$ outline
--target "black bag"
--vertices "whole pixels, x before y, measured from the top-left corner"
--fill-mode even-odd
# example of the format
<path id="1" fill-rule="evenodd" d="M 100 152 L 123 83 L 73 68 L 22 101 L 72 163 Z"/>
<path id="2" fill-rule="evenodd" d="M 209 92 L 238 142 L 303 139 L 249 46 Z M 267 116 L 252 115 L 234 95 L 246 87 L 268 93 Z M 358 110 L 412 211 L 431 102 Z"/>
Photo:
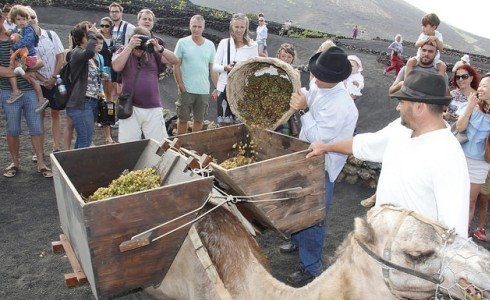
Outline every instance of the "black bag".
<path id="1" fill-rule="evenodd" d="M 130 95 L 124 94 L 120 95 L 118 100 L 117 111 L 117 115 L 118 119 L 125 119 L 130 118 L 133 112 L 133 99 L 136 85 L 138 81 L 140 72 L 141 71 L 141 67 L 140 63 L 138 63 L 136 76 L 133 82 L 131 91 Z"/>
<path id="2" fill-rule="evenodd" d="M 59 91 L 58 86 L 55 86 L 55 91 L 53 97 L 55 104 L 55 105 L 58 110 L 62 110 L 66 108 L 66 105 L 70 97 L 72 83 L 70 74 L 71 72 L 70 64 L 68 61 L 61 69 L 59 74 L 62 81 L 66 89 L 66 93 L 62 95 Z"/>

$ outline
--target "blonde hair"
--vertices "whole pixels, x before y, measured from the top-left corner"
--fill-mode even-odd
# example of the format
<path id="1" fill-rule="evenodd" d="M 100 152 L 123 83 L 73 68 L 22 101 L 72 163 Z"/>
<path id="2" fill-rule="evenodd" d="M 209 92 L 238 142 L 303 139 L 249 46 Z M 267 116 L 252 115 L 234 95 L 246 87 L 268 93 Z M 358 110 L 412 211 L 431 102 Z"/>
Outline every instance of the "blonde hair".
<path id="1" fill-rule="evenodd" d="M 233 37 L 233 22 L 237 20 L 244 20 L 246 23 L 246 29 L 243 38 L 248 46 L 250 46 L 251 40 L 250 36 L 249 35 L 250 32 L 249 27 L 249 20 L 247 16 L 245 14 L 241 13 L 238 13 L 233 15 L 231 21 L 230 20 L 229 32 L 232 37 Z"/>
<path id="2" fill-rule="evenodd" d="M 323 52 L 334 46 L 336 46 L 336 45 L 332 40 L 328 39 L 322 43 L 319 48 L 317 52 L 317 53 L 319 52 Z"/>
<path id="3" fill-rule="evenodd" d="M 190 24 L 191 23 L 194 21 L 201 22 L 205 22 L 205 20 L 203 16 L 201 15 L 193 15 L 190 20 Z"/>
<path id="4" fill-rule="evenodd" d="M 10 11 L 8 17 L 11 23 L 15 23 L 15 17 L 18 16 L 18 15 L 27 19 L 30 19 L 29 11 L 25 6 L 21 5 L 14 5 Z"/>
<path id="5" fill-rule="evenodd" d="M 404 42 L 403 41 L 403 39 L 401 35 L 402 34 L 397 34 L 395 37 L 395 42 L 399 36 L 400 40 L 400 43 Z"/>
<path id="6" fill-rule="evenodd" d="M 143 9 L 141 10 L 140 10 L 137 16 L 137 20 L 141 20 L 140 19 L 143 14 L 150 14 L 152 17 L 154 22 L 155 20 L 155 16 L 153 12 L 149 9 Z"/>
<path id="7" fill-rule="evenodd" d="M 111 18 L 109 17 L 104 17 L 99 21 L 103 22 L 102 21 L 108 22 L 110 26 L 113 26 L 113 22 Z"/>

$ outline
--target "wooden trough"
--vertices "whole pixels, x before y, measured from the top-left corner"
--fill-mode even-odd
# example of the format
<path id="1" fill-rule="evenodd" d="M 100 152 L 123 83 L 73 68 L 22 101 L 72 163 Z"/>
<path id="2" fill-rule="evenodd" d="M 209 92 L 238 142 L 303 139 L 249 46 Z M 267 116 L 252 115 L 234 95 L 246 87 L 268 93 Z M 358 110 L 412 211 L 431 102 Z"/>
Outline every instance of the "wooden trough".
<path id="1" fill-rule="evenodd" d="M 190 225 L 148 244 L 148 240 L 194 220 L 198 211 L 158 229 L 144 240 L 130 240 L 133 236 L 160 224 L 197 209 L 205 202 L 212 188 L 213 177 L 204 178 L 187 170 L 188 161 L 186 157 L 171 149 L 162 149 L 153 139 L 134 142 L 109 145 L 51 154 L 56 196 L 61 225 L 90 284 L 95 298 L 104 298 L 137 288 L 159 284 L 166 274 L 186 236 Z M 87 197 L 100 187 L 106 186 L 126 169 L 132 170 L 155 166 L 159 161 L 172 163 L 170 170 L 165 178 L 162 187 L 146 191 L 115 197 L 100 201 L 85 203 L 81 196 Z"/>
<path id="2" fill-rule="evenodd" d="M 229 187 L 229 192 L 235 195 L 244 195 L 249 196 L 295 188 L 301 188 L 296 190 L 273 195 L 274 198 L 288 197 L 292 199 L 281 201 L 273 201 L 250 203 L 238 203 L 238 207 L 243 210 L 244 215 L 263 226 L 275 229 L 284 234 L 292 233 L 319 223 L 324 219 L 325 207 L 324 195 L 325 189 L 324 156 L 306 159 L 309 144 L 298 139 L 267 130 L 259 130 L 251 132 L 244 124 L 176 136 L 182 151 L 189 155 L 209 155 L 218 162 L 210 162 L 215 177 Z M 244 166 L 231 169 L 224 169 L 218 164 L 236 154 L 232 145 L 246 140 L 249 133 L 258 146 L 258 162 Z M 271 195 L 255 199 L 271 198 Z"/>

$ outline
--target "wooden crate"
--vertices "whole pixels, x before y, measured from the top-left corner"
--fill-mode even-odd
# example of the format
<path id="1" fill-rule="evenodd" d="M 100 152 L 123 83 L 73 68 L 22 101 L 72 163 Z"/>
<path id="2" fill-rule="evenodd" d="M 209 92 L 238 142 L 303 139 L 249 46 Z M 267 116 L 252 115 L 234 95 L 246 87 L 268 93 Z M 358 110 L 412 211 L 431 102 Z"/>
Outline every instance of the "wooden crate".
<path id="1" fill-rule="evenodd" d="M 110 145 L 62 152 L 51 154 L 56 196 L 62 230 L 68 238 L 85 273 L 96 298 L 104 298 L 137 288 L 160 284 L 187 234 L 188 226 L 146 246 L 131 251 L 121 252 L 119 247 L 121 243 L 129 240 L 135 235 L 197 208 L 203 204 L 211 190 L 213 177 L 203 178 L 191 172 L 185 172 L 182 164 L 186 157 L 182 156 L 182 163 L 177 165 L 162 187 L 150 190 L 89 203 L 83 202 L 82 195 L 88 197 L 99 187 L 106 186 L 126 169 L 133 170 L 155 165 L 161 157 L 155 153 L 161 148 L 153 139 L 134 142 Z M 152 236 L 156 236 L 192 220 L 197 214 L 193 214 L 169 225 L 161 228 Z M 163 155 L 181 155 L 169 148 Z"/>
<path id="2" fill-rule="evenodd" d="M 235 125 L 221 128 L 177 136 L 181 149 L 186 152 L 211 155 L 218 162 L 210 164 L 217 179 L 225 183 L 231 188 L 231 192 L 238 195 L 254 195 L 297 187 L 303 188 L 300 192 L 279 194 L 273 197 L 290 196 L 292 200 L 255 203 L 243 203 L 239 206 L 245 209 L 244 214 L 260 224 L 267 227 L 276 229 L 283 234 L 292 233 L 319 223 L 324 219 L 325 207 L 324 195 L 325 189 L 324 156 L 306 159 L 309 144 L 298 139 L 271 131 L 265 130 L 250 132 L 245 125 Z M 249 133 L 258 145 L 258 162 L 248 165 L 232 169 L 225 169 L 217 165 L 234 154 L 233 145 L 245 139 Z"/>

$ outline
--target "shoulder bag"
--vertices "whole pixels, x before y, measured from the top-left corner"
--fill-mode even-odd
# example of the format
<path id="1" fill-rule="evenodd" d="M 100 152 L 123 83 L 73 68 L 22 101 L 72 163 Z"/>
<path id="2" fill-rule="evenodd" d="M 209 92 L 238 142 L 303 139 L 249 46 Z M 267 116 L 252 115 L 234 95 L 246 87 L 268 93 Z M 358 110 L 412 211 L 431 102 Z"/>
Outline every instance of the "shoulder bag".
<path id="1" fill-rule="evenodd" d="M 119 96 L 117 108 L 117 117 L 120 119 L 125 119 L 130 118 L 133 112 L 133 99 L 135 91 L 135 88 L 137 84 L 139 77 L 141 69 L 141 66 L 139 62 L 137 65 L 137 70 L 135 78 L 132 85 L 131 92 L 129 95 L 125 94 L 123 94 Z"/>

